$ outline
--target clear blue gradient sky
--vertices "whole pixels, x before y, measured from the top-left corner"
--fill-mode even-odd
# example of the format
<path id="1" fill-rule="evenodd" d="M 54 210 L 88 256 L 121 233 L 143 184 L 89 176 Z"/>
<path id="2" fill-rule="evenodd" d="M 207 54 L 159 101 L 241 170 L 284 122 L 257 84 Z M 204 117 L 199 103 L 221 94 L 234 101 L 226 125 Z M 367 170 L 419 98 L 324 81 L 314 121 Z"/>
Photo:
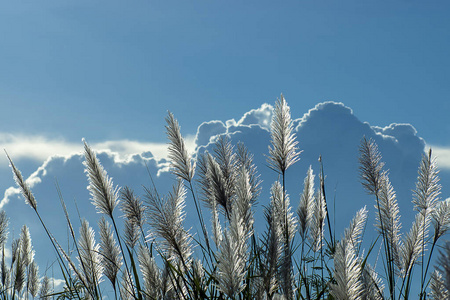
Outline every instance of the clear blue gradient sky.
<path id="1" fill-rule="evenodd" d="M 163 141 L 164 116 L 167 110 L 173 111 L 187 133 L 195 134 L 196 128 L 202 121 L 213 119 L 224 120 L 235 118 L 265 102 L 272 103 L 282 91 L 290 104 L 294 116 L 300 117 L 318 102 L 327 100 L 340 101 L 352 108 L 359 119 L 382 126 L 392 123 L 412 123 L 429 144 L 450 146 L 448 114 L 450 110 L 450 86 L 448 82 L 450 70 L 449 1 L 285 1 L 281 2 L 267 1 L 83 1 L 4 1 L 0 3 L 0 99 L 2 106 L 0 132 L 45 135 L 79 143 L 81 136 L 93 141 L 125 138 L 139 140 Z"/>

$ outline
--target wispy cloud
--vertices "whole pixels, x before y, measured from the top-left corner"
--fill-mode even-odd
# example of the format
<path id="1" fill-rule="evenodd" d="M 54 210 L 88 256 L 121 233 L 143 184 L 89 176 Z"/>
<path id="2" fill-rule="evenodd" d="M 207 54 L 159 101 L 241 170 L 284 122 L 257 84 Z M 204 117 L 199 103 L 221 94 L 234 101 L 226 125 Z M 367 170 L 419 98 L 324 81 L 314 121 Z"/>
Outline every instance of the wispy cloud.
<path id="1" fill-rule="evenodd" d="M 438 168 L 443 169 L 450 170 L 450 146 L 446 147 L 439 146 L 427 145 L 426 148 L 427 149 L 431 148 L 432 150 L 433 156 L 435 156 L 437 160 Z"/>
<path id="2" fill-rule="evenodd" d="M 83 149 L 83 145 L 81 141 L 78 143 L 66 141 L 62 139 L 55 139 L 44 136 L 38 135 L 12 134 L 8 133 L 0 133 L 0 147 L 8 151 L 12 158 L 16 161 L 23 159 L 28 159 L 43 162 L 52 156 L 58 156 L 69 157 L 74 154 L 82 153 Z M 97 143 L 91 143 L 91 147 L 98 151 L 109 151 L 115 153 L 123 161 L 127 161 L 132 155 L 146 152 L 150 152 L 154 156 L 156 160 L 167 159 L 167 143 L 155 143 L 136 141 L 125 139 L 122 140 L 114 140 Z M 186 145 L 191 153 L 195 148 L 195 136 L 192 135 L 185 137 Z M 6 156 L 0 159 L 0 168 L 4 168 L 8 166 Z"/>
<path id="3" fill-rule="evenodd" d="M 16 160 L 24 158 L 41 161 L 43 161 L 49 157 L 56 154 L 63 155 L 67 155 L 82 151 L 82 143 L 73 143 L 65 141 L 61 139 L 53 139 L 38 135 L 13 134 L 7 133 L 0 133 L 0 146 L 8 151 Z"/>

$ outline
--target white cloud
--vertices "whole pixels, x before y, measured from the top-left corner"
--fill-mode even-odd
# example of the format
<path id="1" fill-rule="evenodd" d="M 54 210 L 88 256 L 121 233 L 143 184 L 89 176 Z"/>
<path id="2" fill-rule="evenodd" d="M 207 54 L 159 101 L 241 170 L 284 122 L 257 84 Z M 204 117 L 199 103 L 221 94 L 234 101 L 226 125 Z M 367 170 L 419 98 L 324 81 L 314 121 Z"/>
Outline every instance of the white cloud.
<path id="1" fill-rule="evenodd" d="M 7 151 L 15 160 L 26 158 L 34 160 L 43 161 L 50 156 L 57 154 L 62 155 L 66 155 L 82 151 L 82 143 L 73 143 L 67 142 L 61 139 L 51 139 L 41 136 L 18 134 L 0 133 L 0 146 Z"/>
<path id="2" fill-rule="evenodd" d="M 44 136 L 17 134 L 0 133 L 0 146 L 8 152 L 15 162 L 24 159 L 30 159 L 38 162 L 42 162 L 55 155 L 69 157 L 74 154 L 79 154 L 83 152 L 83 145 L 81 141 L 78 143 L 69 142 L 62 139 L 54 139 Z M 167 143 L 151 143 L 124 139 L 122 140 L 115 140 L 96 143 L 90 143 L 90 146 L 97 151 L 110 151 L 118 155 L 117 160 L 124 162 L 128 160 L 135 154 L 140 154 L 146 152 L 151 152 L 154 157 L 158 160 L 167 159 Z M 186 147 L 191 153 L 195 151 L 195 136 L 189 134 L 185 139 Z M 4 168 L 8 166 L 6 156 L 0 159 L 0 167 Z"/>
<path id="3" fill-rule="evenodd" d="M 267 130 L 270 130 L 270 126 L 272 118 L 273 110 L 273 106 L 269 104 L 265 103 L 260 106 L 261 107 L 257 109 L 253 109 L 248 112 L 246 112 L 243 116 L 237 123 L 238 127 L 240 125 L 258 125 L 263 128 Z"/>
<path id="4" fill-rule="evenodd" d="M 227 131 L 227 127 L 226 126 L 223 122 L 215 120 L 216 121 L 212 121 L 204 122 L 198 127 L 195 142 L 197 146 L 202 146 L 207 145 L 210 141 L 211 137 L 215 136 L 216 135 L 225 133 Z"/>
<path id="5" fill-rule="evenodd" d="M 450 147 L 435 146 L 431 145 L 427 145 L 426 148 L 427 149 L 431 148 L 433 156 L 436 157 L 437 164 L 440 169 L 443 169 L 450 170 Z"/>
<path id="6" fill-rule="evenodd" d="M 47 159 L 42 166 L 41 166 L 26 179 L 26 182 L 30 188 L 32 188 L 37 184 L 42 182 L 42 177 L 46 175 L 48 173 L 47 172 L 46 168 L 48 164 L 55 156 L 52 156 L 48 158 Z M 3 199 L 0 202 L 0 209 L 3 209 L 5 205 L 9 203 L 10 199 L 14 196 L 20 195 L 21 193 L 20 189 L 16 187 L 10 187 L 5 190 Z"/>

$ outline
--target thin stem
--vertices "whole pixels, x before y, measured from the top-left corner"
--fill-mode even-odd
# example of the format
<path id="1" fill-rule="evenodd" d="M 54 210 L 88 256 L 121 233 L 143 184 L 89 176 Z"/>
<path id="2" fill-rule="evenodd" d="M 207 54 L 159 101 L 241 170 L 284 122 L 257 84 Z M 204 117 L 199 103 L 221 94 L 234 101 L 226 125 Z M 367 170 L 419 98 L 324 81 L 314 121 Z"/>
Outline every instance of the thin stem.
<path id="1" fill-rule="evenodd" d="M 321 168 L 321 178 L 320 183 L 323 197 L 325 205 L 325 208 L 327 212 L 326 216 L 329 230 L 330 234 L 331 243 L 334 247 L 334 243 L 333 236 L 331 228 L 331 224 L 328 212 L 328 207 L 326 199 L 325 186 L 324 182 L 325 178 L 324 175 L 324 171 L 322 157 L 320 154 L 319 160 Z"/>
<path id="2" fill-rule="evenodd" d="M 379 216 L 382 234 L 384 242 L 384 244 L 385 252 L 387 256 L 386 260 L 388 277 L 389 289 L 391 299 L 395 299 L 395 289 L 394 274 L 393 265 L 392 267 L 393 260 L 391 259 L 390 246 L 388 242 L 388 240 L 384 230 L 383 221 L 381 214 L 381 211 L 379 203 L 378 191 L 378 187 L 375 188 L 376 191 L 375 196 L 376 196 L 377 208 Z"/>
<path id="3" fill-rule="evenodd" d="M 116 235 L 117 239 L 118 239 L 119 245 L 122 255 L 125 265 L 126 272 L 129 278 L 130 282 L 132 282 L 131 275 L 129 271 L 128 265 L 123 249 L 120 236 L 114 219 L 111 214 L 111 218 Z M 142 296 L 140 292 L 138 292 L 138 299 L 142 300 Z M 133 296 L 136 297 L 134 290 L 133 288 Z"/>
<path id="4" fill-rule="evenodd" d="M 420 298 L 421 300 L 424 292 L 424 286 L 425 280 L 428 270 L 431 260 L 432 254 L 438 239 L 437 236 L 436 234 L 433 240 L 433 243 L 431 248 L 425 271 L 425 275 L 423 279 L 422 278 L 422 282 L 420 294 Z"/>
<path id="5" fill-rule="evenodd" d="M 189 179 L 189 188 L 191 192 L 194 202 L 198 217 L 199 217 L 200 222 L 205 240 L 209 255 L 211 258 L 211 252 L 208 235 L 206 229 L 204 222 L 202 213 L 201 208 L 198 204 L 197 201 L 194 191 L 194 190 L 191 179 L 190 181 Z"/>

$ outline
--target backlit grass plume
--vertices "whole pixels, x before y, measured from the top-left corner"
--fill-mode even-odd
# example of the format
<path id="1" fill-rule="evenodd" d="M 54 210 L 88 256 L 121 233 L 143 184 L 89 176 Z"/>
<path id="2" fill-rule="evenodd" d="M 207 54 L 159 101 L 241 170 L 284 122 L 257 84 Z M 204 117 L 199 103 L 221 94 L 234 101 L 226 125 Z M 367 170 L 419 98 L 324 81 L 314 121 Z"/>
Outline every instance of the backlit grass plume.
<path id="1" fill-rule="evenodd" d="M 178 123 L 173 114 L 169 112 L 166 118 L 166 128 L 167 136 L 170 142 L 168 149 L 169 157 L 171 161 L 172 171 L 178 176 L 186 181 L 191 182 L 194 175 L 195 165 L 189 156 L 186 148 L 184 140 L 181 134 L 180 127 Z"/>
<path id="2" fill-rule="evenodd" d="M 363 291 L 362 288 L 362 284 L 360 279 L 361 269 L 361 265 L 351 244 L 344 240 L 338 242 L 336 246 L 336 250 L 334 258 L 334 263 L 335 269 L 334 276 L 336 284 L 330 284 L 331 293 L 336 299 L 349 300 L 354 300 L 359 299 Z"/>
<path id="3" fill-rule="evenodd" d="M 138 226 L 142 231 L 146 221 L 145 211 L 146 209 L 142 202 L 139 198 L 135 196 L 134 192 L 128 187 L 124 187 L 120 192 L 120 197 L 122 201 L 121 209 L 124 214 L 124 217 Z"/>
<path id="4" fill-rule="evenodd" d="M 257 170 L 257 168 L 253 161 L 254 157 L 253 154 L 251 154 L 243 143 L 237 143 L 236 157 L 238 162 L 239 168 L 245 168 L 248 175 L 251 193 L 252 197 L 250 202 L 254 205 L 256 203 L 259 196 L 261 192 L 262 186 L 262 180 L 260 180 L 260 176 Z"/>
<path id="5" fill-rule="evenodd" d="M 119 247 L 114 239 L 113 233 L 111 227 L 106 220 L 102 217 L 99 222 L 100 236 L 101 241 L 100 244 L 101 264 L 104 269 L 104 275 L 108 278 L 112 285 L 115 291 L 116 287 L 116 279 L 122 265 L 122 258 Z"/>
<path id="6" fill-rule="evenodd" d="M 218 273 L 219 289 L 225 293 L 230 299 L 236 299 L 238 295 L 245 287 L 244 279 L 246 274 L 247 246 L 247 240 L 250 233 L 245 228 L 244 220 L 242 219 L 237 207 L 233 206 L 234 209 L 232 213 L 229 228 L 225 231 L 223 240 L 220 245 L 218 256 Z"/>
<path id="7" fill-rule="evenodd" d="M 93 229 L 89 225 L 88 220 L 83 220 L 80 229 L 80 236 L 78 242 L 79 252 L 80 254 L 78 258 L 79 262 L 79 270 L 81 270 L 80 275 L 81 273 L 83 277 L 83 281 L 87 283 L 89 289 L 91 289 L 90 293 L 99 296 L 99 284 L 101 280 L 103 274 L 104 266 L 102 262 L 102 257 L 100 253 L 100 245 L 95 242 L 95 234 Z"/>
<path id="8" fill-rule="evenodd" d="M 42 280 L 41 287 L 39 293 L 39 298 L 43 300 L 51 299 L 53 292 L 51 285 L 50 280 L 48 276 L 44 276 Z"/>
<path id="9" fill-rule="evenodd" d="M 430 285 L 430 295 L 432 300 L 448 299 L 450 295 L 449 296 L 449 291 L 446 289 L 443 277 L 436 269 L 431 276 Z"/>
<path id="10" fill-rule="evenodd" d="M 380 211 L 377 217 L 377 222 L 376 226 L 381 234 L 384 234 L 390 257 L 398 268 L 400 263 L 399 258 L 400 236 L 401 225 L 398 205 L 395 192 L 390 182 L 387 172 L 382 172 L 379 179 L 379 206 L 375 206 L 375 209 L 379 207 Z"/>
<path id="11" fill-rule="evenodd" d="M 25 266 L 26 267 L 27 267 L 33 262 L 35 253 L 33 249 L 32 250 L 31 238 L 30 233 L 28 228 L 25 224 L 21 229 L 20 240 L 20 249 L 23 262 Z"/>
<path id="12" fill-rule="evenodd" d="M 282 252 L 283 251 L 281 231 L 273 205 L 269 205 L 265 211 L 265 216 L 267 224 L 267 230 L 262 241 L 263 257 L 260 264 L 260 270 L 262 278 L 262 288 L 266 296 L 270 298 L 276 291 L 279 286 L 278 269 L 281 264 Z"/>
<path id="13" fill-rule="evenodd" d="M 153 257 L 151 257 L 149 250 L 145 247 L 139 247 L 139 262 L 145 286 L 145 292 L 147 296 L 151 299 L 159 299 L 161 296 L 161 290 L 162 286 L 161 277 L 161 273 Z"/>
<path id="14" fill-rule="evenodd" d="M 21 173 L 16 167 L 9 156 L 7 152 L 5 151 L 7 157 L 9 161 L 11 169 L 12 169 L 13 175 L 17 185 L 19 186 L 20 190 L 24 197 L 27 204 L 29 204 L 36 212 L 37 208 L 37 202 L 29 186 L 23 178 Z"/>
<path id="15" fill-rule="evenodd" d="M 119 188 L 113 186 L 112 178 L 109 177 L 97 158 L 95 153 L 84 140 L 85 159 L 84 164 L 86 168 L 85 171 L 87 175 L 89 183 L 88 189 L 90 192 L 93 205 L 95 206 L 98 212 L 113 218 L 113 211 L 119 202 L 118 195 Z"/>
<path id="16" fill-rule="evenodd" d="M 439 183 L 438 171 L 435 159 L 431 157 L 432 153 L 431 148 L 426 155 L 423 155 L 419 168 L 417 181 L 416 185 L 416 189 L 413 191 L 414 195 L 413 200 L 413 204 L 415 204 L 415 209 L 424 214 L 430 213 L 434 209 L 441 191 L 441 187 Z"/>
<path id="17" fill-rule="evenodd" d="M 289 107 L 282 94 L 276 104 L 273 113 L 273 117 L 271 125 L 271 148 L 269 145 L 269 153 L 268 162 L 271 168 L 282 174 L 292 165 L 299 160 L 298 155 L 299 155 L 298 148 L 295 146 L 299 143 L 295 140 L 295 135 L 293 131 L 294 130 Z"/>
<path id="18" fill-rule="evenodd" d="M 334 276 L 336 283 L 330 284 L 331 294 L 337 299 L 344 299 L 353 300 L 360 299 L 363 292 L 362 271 L 362 266 L 357 254 L 357 246 L 360 242 L 360 237 L 367 218 L 367 210 L 363 207 L 356 215 L 345 232 L 343 239 L 337 243 L 334 259 L 334 267 L 335 269 Z"/>
<path id="19" fill-rule="evenodd" d="M 3 209 L 0 213 L 0 247 L 3 247 L 8 237 L 8 232 L 9 220 L 4 210 Z"/>
<path id="20" fill-rule="evenodd" d="M 314 179 L 315 177 L 313 173 L 312 167 L 310 166 L 307 172 L 307 176 L 304 180 L 304 189 L 300 199 L 300 203 L 297 212 L 299 219 L 299 232 L 303 240 L 306 240 L 306 235 L 312 219 L 314 210 L 314 199 L 315 195 L 314 186 Z"/>
<path id="21" fill-rule="evenodd" d="M 191 238 L 190 234 L 184 229 L 183 224 L 185 216 L 184 208 L 185 204 L 186 191 L 181 181 L 178 181 L 169 194 L 164 200 L 148 191 L 147 192 L 147 198 L 149 222 L 155 233 L 158 237 L 162 238 L 162 243 L 164 251 L 174 253 L 183 262 L 185 269 L 189 264 L 192 253 Z"/>
<path id="22" fill-rule="evenodd" d="M 27 278 L 27 288 L 32 297 L 35 298 L 37 295 L 39 291 L 40 286 L 39 275 L 39 268 L 36 262 L 34 260 L 30 265 Z"/>
<path id="23" fill-rule="evenodd" d="M 380 187 L 380 179 L 382 171 L 384 164 L 381 160 L 382 158 L 377 145 L 372 139 L 367 140 L 366 137 L 363 137 L 359 150 L 360 154 L 359 160 L 360 166 L 360 174 L 362 181 L 362 185 L 365 187 L 369 194 L 376 195 Z"/>
<path id="24" fill-rule="evenodd" d="M 289 299 L 292 299 L 293 295 L 293 285 L 294 277 L 292 263 L 293 250 L 292 249 L 292 242 L 296 232 L 297 226 L 297 222 L 291 209 L 289 196 L 284 193 L 280 182 L 276 181 L 272 186 L 271 191 L 271 205 L 274 211 L 274 220 L 277 227 L 278 225 L 281 236 L 281 240 L 282 250 L 281 265 L 279 269 L 279 283 L 284 295 Z"/>

